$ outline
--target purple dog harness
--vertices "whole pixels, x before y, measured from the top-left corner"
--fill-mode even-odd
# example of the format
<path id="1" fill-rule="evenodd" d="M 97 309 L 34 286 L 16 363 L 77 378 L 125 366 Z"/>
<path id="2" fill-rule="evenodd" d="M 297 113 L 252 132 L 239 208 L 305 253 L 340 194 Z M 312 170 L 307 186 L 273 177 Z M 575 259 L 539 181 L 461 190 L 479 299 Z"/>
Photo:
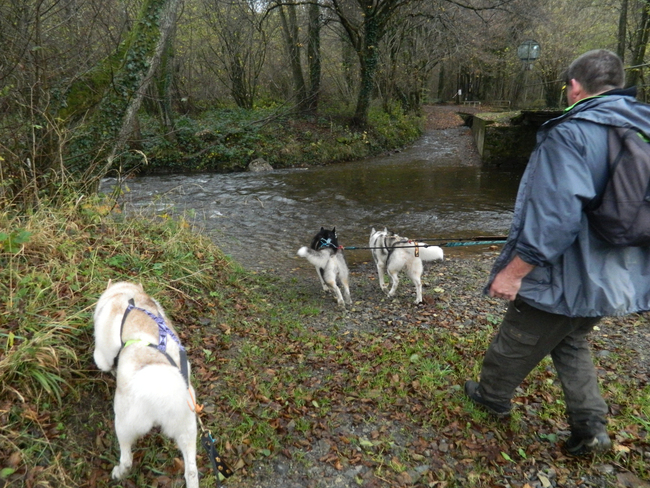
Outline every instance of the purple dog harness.
<path id="1" fill-rule="evenodd" d="M 133 300 L 130 300 L 127 308 L 125 312 L 125 318 L 131 310 L 138 310 L 143 312 L 149 316 L 158 325 L 159 331 L 159 342 L 157 348 L 161 353 L 166 353 L 167 338 L 168 334 L 178 345 L 180 350 L 184 352 L 184 348 L 175 334 L 167 325 L 162 317 L 154 314 L 147 310 L 135 306 Z"/>
<path id="2" fill-rule="evenodd" d="M 122 339 L 122 334 L 125 322 L 129 314 L 132 310 L 137 310 L 143 312 L 151 318 L 158 326 L 159 338 L 158 345 L 149 343 L 148 346 L 155 348 L 163 354 L 171 364 L 179 369 L 187 385 L 189 386 L 189 370 L 187 357 L 187 353 L 176 335 L 166 324 L 162 316 L 156 315 L 140 307 L 136 307 L 133 299 L 129 299 L 129 304 L 124 314 L 121 325 L 120 334 L 120 339 L 122 343 L 120 351 L 133 342 L 130 340 L 125 343 Z M 178 345 L 181 365 L 179 367 L 170 355 L 166 351 L 168 335 Z M 117 367 L 119 356 L 119 351 L 114 362 L 114 366 Z"/>

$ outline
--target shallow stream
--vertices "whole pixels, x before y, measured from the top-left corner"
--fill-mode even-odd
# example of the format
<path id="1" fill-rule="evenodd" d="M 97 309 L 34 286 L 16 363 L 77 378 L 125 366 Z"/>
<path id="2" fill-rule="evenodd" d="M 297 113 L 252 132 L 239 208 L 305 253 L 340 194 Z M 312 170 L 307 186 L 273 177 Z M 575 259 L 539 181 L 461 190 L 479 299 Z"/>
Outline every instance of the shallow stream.
<path id="1" fill-rule="evenodd" d="M 336 227 L 341 246 L 367 247 L 371 228 L 386 228 L 408 238 L 435 239 L 469 238 L 482 235 L 503 235 L 508 231 L 521 170 L 482 167 L 471 144 L 468 128 L 458 127 L 428 132 L 413 146 L 387 156 L 306 169 L 291 169 L 260 173 L 204 174 L 138 177 L 127 181 L 123 204 L 126 210 L 144 213 L 183 213 L 191 217 L 226 253 L 250 269 L 271 269 L 297 266 L 296 250 L 303 245 L 308 245 L 312 237 L 321 227 Z M 487 246 L 464 246 L 444 249 L 448 256 L 486 252 Z M 348 264 L 371 260 L 368 250 L 350 250 L 345 252 Z M 101 189 L 107 192 L 116 180 L 106 179 Z"/>

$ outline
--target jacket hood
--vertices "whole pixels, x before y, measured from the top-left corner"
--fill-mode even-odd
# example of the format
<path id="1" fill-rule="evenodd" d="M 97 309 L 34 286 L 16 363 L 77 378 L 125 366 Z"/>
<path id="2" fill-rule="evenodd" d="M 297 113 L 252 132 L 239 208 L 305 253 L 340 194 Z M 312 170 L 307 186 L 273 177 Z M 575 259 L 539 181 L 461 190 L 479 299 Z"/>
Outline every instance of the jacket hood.
<path id="1" fill-rule="evenodd" d="M 633 128 L 650 137 L 650 105 L 638 101 L 634 96 L 634 91 L 626 90 L 613 90 L 600 95 L 582 100 L 570 107 L 566 113 L 545 123 L 542 127 L 548 129 L 569 118 L 578 119 L 609 126 Z"/>

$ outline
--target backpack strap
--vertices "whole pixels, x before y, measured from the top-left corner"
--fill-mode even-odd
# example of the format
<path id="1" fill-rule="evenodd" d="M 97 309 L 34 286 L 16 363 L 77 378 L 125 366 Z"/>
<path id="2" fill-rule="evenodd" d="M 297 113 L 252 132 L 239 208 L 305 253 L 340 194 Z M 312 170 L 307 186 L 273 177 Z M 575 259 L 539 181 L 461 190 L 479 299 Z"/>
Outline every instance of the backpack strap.
<path id="1" fill-rule="evenodd" d="M 607 181 L 600 193 L 595 196 L 585 207 L 585 211 L 592 212 L 601 206 L 603 201 L 604 195 L 610 180 L 621 160 L 623 145 L 623 140 L 625 133 L 628 129 L 610 126 L 608 128 L 607 139 L 608 143 L 607 168 Z"/>

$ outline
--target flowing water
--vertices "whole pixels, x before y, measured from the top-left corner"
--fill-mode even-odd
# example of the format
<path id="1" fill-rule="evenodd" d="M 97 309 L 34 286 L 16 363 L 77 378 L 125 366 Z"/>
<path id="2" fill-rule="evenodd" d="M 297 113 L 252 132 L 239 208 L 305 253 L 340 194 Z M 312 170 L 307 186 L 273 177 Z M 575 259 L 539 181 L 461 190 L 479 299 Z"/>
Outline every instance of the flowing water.
<path id="1" fill-rule="evenodd" d="M 123 201 L 125 210 L 143 213 L 183 213 L 191 218 L 228 254 L 248 268 L 267 269 L 297 266 L 296 250 L 303 245 L 309 245 L 312 237 L 321 227 L 336 227 L 341 246 L 367 247 L 371 228 L 386 228 L 408 238 L 433 239 L 469 238 L 481 235 L 504 235 L 508 230 L 521 170 L 489 168 L 479 165 L 474 149 L 468 151 L 468 128 L 459 127 L 428 132 L 413 146 L 388 156 L 306 169 L 291 169 L 260 173 L 208 174 L 139 177 L 125 182 L 128 189 Z M 445 247 L 447 256 L 486 252 L 487 246 Z M 350 250 L 345 252 L 348 264 L 371 260 L 369 250 Z M 107 192 L 115 180 L 106 179 L 101 189 Z"/>

